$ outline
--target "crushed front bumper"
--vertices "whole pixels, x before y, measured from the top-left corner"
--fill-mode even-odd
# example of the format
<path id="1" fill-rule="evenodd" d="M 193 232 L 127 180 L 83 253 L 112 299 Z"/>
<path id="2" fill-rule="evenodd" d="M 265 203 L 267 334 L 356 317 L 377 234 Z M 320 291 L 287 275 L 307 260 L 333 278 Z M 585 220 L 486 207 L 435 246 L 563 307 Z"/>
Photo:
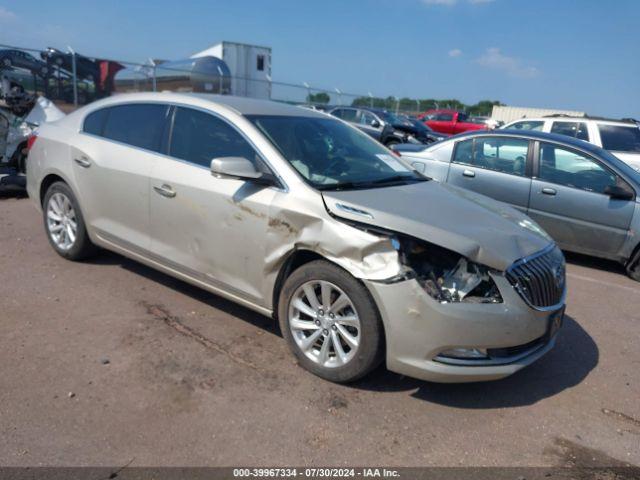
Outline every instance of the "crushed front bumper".
<path id="1" fill-rule="evenodd" d="M 469 382 L 493 380 L 508 376 L 536 361 L 554 346 L 558 323 L 558 317 L 562 318 L 564 304 L 543 311 L 535 310 L 528 306 L 504 277 L 497 274 L 494 279 L 502 295 L 503 303 L 440 303 L 429 296 L 415 279 L 389 284 L 372 281 L 365 281 L 381 313 L 385 329 L 386 341 L 386 363 L 389 370 L 419 379 L 440 382 Z M 438 355 L 448 350 L 461 348 L 476 349 L 491 349 L 497 356 L 485 360 L 451 361 Z"/>

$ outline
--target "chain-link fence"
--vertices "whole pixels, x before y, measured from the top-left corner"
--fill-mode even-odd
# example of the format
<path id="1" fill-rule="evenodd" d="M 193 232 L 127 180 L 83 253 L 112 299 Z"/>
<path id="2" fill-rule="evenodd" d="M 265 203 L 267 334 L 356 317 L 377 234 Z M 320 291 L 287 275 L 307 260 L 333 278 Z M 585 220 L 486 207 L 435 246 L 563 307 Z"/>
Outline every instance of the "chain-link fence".
<path id="1" fill-rule="evenodd" d="M 317 108 L 325 108 L 330 105 L 352 105 L 372 107 L 414 114 L 439 105 L 388 96 L 384 98 L 376 97 L 370 93 L 356 93 L 343 91 L 338 88 L 330 89 L 320 88 L 307 83 L 299 84 L 274 81 L 267 75 L 262 79 L 234 76 L 222 61 L 209 57 L 205 59 L 191 59 L 175 62 L 155 62 L 139 63 L 110 59 L 84 56 L 71 48 L 64 50 L 49 48 L 41 50 L 0 44 L 0 79 L 5 92 L 11 88 L 20 88 L 48 97 L 66 111 L 116 93 L 150 91 L 171 91 L 227 94 L 269 99 L 287 103 L 312 105 Z"/>

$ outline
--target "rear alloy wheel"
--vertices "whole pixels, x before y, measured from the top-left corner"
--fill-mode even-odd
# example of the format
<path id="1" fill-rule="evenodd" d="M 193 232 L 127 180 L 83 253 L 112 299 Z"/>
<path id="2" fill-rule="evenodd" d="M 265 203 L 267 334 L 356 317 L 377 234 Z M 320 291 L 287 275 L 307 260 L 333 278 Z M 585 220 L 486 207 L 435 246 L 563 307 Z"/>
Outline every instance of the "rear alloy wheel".
<path id="1" fill-rule="evenodd" d="M 77 236 L 77 220 L 76 213 L 69 198 L 62 193 L 56 192 L 50 198 L 47 207 L 47 227 L 51 239 L 58 249 L 63 251 L 67 251 L 73 247 Z"/>
<path id="2" fill-rule="evenodd" d="M 382 362 L 384 337 L 382 324 L 377 308 L 365 287 L 347 272 L 327 261 L 319 260 L 304 265 L 292 273 L 285 282 L 280 295 L 278 315 L 282 333 L 299 362 L 304 368 L 321 377 L 334 382 L 350 382 L 361 378 Z"/>
<path id="3" fill-rule="evenodd" d="M 56 182 L 48 189 L 43 202 L 43 211 L 45 227 L 49 241 L 58 254 L 70 260 L 81 260 L 95 253 L 96 248 L 91 242 L 87 234 L 85 224 L 76 199 L 68 185 L 62 182 Z"/>

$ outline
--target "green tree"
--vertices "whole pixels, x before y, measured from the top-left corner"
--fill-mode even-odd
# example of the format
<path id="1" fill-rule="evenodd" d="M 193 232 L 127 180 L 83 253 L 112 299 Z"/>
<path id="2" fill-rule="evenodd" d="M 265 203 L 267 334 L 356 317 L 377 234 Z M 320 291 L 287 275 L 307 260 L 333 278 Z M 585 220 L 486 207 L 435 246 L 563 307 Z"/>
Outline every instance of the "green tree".
<path id="1" fill-rule="evenodd" d="M 330 95 L 325 92 L 317 92 L 319 93 L 311 94 L 311 93 L 307 95 L 307 101 L 308 103 L 317 104 L 328 104 L 330 101 Z"/>

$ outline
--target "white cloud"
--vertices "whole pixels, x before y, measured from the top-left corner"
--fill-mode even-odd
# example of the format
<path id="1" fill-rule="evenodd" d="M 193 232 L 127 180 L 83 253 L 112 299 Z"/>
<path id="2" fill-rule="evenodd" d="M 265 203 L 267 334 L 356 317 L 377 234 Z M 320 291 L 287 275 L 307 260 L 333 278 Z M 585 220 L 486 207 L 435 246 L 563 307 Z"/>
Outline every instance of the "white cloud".
<path id="1" fill-rule="evenodd" d="M 461 56 L 463 52 L 460 49 L 456 48 L 451 50 L 448 52 L 449 57 L 453 57 L 453 58 Z"/>
<path id="2" fill-rule="evenodd" d="M 12 12 L 1 6 L 0 7 L 0 21 L 11 21 L 15 19 L 16 19 L 16 15 Z"/>
<path id="3" fill-rule="evenodd" d="M 540 72 L 536 67 L 527 65 L 521 60 L 517 58 L 504 55 L 499 48 L 492 47 L 486 50 L 475 62 L 485 67 L 503 71 L 509 75 L 514 77 L 527 78 L 531 78 L 537 76 Z"/>

